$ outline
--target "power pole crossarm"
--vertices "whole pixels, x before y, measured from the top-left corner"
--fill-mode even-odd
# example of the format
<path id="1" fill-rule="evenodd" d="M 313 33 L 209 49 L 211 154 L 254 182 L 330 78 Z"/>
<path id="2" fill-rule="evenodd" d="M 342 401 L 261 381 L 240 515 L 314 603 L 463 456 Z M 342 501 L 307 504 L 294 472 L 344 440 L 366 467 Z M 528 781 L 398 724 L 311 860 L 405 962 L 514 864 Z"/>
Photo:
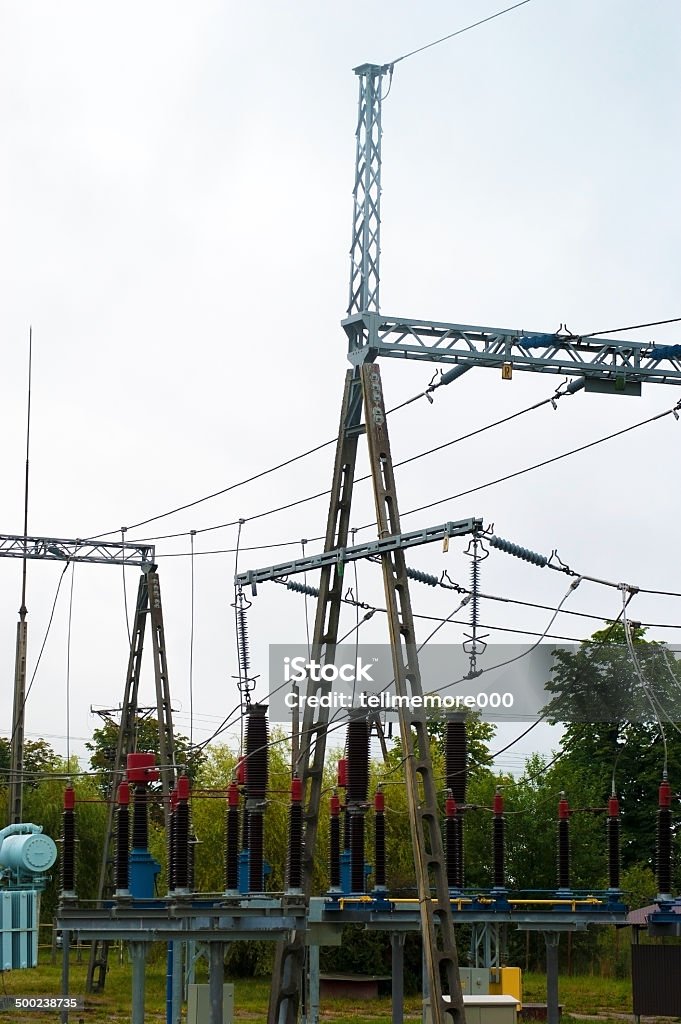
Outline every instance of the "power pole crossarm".
<path id="1" fill-rule="evenodd" d="M 45 560 L 112 564 L 143 568 L 150 568 L 154 561 L 155 549 L 153 545 L 145 544 L 59 538 L 7 535 L 0 534 L 0 557 L 24 558 Z"/>
<path id="2" fill-rule="evenodd" d="M 401 550 L 474 532 L 482 529 L 482 519 L 471 519 L 449 522 L 436 526 L 366 542 L 360 545 L 337 549 L 256 570 L 247 571 L 236 576 L 235 583 L 244 586 L 281 578 L 285 576 L 301 573 L 365 558 L 373 558 L 392 551 Z"/>
<path id="3" fill-rule="evenodd" d="M 662 346 L 622 339 L 555 334 L 384 316 L 374 312 L 362 312 L 347 318 L 342 322 L 349 340 L 348 359 L 357 366 L 382 356 L 471 367 L 477 366 L 498 367 L 509 361 L 516 370 L 552 373 L 615 381 L 621 378 L 634 382 L 681 384 L 681 346 Z"/>

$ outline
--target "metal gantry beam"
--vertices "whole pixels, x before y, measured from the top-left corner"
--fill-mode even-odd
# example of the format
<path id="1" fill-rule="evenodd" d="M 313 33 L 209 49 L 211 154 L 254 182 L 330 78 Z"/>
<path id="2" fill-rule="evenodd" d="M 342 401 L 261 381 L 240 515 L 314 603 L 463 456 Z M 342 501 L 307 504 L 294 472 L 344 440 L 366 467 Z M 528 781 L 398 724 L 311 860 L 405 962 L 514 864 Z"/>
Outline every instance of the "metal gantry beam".
<path id="1" fill-rule="evenodd" d="M 58 561 L 109 564 L 144 568 L 153 566 L 155 555 L 154 545 L 132 542 L 127 543 L 96 540 L 7 535 L 0 534 L 0 557 L 10 557 Z"/>
<path id="2" fill-rule="evenodd" d="M 322 553 L 255 570 L 249 570 L 235 576 L 235 584 L 244 586 L 272 580 L 329 566 L 342 565 L 351 561 L 379 556 L 391 552 L 463 535 L 482 529 L 483 523 L 481 519 L 469 518 L 469 519 L 446 523 L 436 526 L 390 536 L 349 547 L 333 549 Z"/>
<path id="3" fill-rule="evenodd" d="M 509 363 L 513 370 L 540 372 L 582 377 L 586 380 L 603 380 L 618 383 L 636 383 L 681 384 L 681 346 L 658 345 L 622 339 L 581 337 L 565 333 L 544 333 L 385 316 L 373 311 L 362 311 L 342 321 L 348 340 L 348 359 L 355 365 L 372 362 L 379 356 L 456 365 L 462 368 L 483 367 L 499 368 Z"/>

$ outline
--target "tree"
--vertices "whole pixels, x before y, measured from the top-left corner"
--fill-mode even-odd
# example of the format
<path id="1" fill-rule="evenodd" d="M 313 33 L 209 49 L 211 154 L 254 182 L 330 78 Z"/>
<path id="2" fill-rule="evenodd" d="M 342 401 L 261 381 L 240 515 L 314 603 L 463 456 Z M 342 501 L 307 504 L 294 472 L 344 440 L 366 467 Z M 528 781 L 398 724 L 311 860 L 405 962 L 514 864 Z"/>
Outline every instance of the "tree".
<path id="1" fill-rule="evenodd" d="M 116 752 L 119 733 L 119 724 L 107 719 L 104 725 L 94 731 L 91 741 L 84 744 L 91 753 L 90 764 L 93 770 L 102 772 L 100 787 L 104 793 L 108 788 L 108 774 L 112 768 Z M 189 738 L 176 732 L 174 736 L 175 748 L 175 761 L 178 766 L 184 767 L 191 780 L 195 780 L 197 773 L 205 758 L 205 753 L 191 749 Z M 136 743 L 136 750 L 153 753 L 159 758 L 159 732 L 157 719 L 140 717 L 135 721 Z"/>
<path id="2" fill-rule="evenodd" d="M 545 710 L 550 720 L 566 722 L 561 761 L 564 768 L 574 772 L 605 801 L 613 786 L 620 799 L 623 830 L 623 862 L 625 866 L 652 864 L 658 788 L 666 762 L 670 780 L 681 780 L 681 738 L 671 717 L 677 717 L 681 691 L 681 678 L 677 664 L 661 644 L 646 641 L 643 628 L 631 629 L 636 662 L 632 658 L 623 624 L 615 623 L 605 630 L 597 632 L 576 651 L 558 650 L 552 679 L 545 686 L 554 695 Z"/>
<path id="3" fill-rule="evenodd" d="M 61 771 L 64 763 L 45 739 L 25 739 L 24 746 L 23 768 L 26 775 L 25 785 L 35 786 L 39 776 Z M 11 764 L 11 747 L 9 738 L 0 737 L 0 771 L 4 777 L 9 771 Z"/>

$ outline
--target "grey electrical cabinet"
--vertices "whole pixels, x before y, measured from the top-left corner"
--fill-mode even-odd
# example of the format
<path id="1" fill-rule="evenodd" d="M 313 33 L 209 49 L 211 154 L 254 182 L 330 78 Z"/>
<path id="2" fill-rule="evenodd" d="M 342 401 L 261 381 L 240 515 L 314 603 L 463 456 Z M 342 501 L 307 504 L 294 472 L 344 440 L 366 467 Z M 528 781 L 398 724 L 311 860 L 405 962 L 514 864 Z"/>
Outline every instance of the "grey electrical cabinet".
<path id="1" fill-rule="evenodd" d="M 209 988 L 208 984 L 189 984 L 187 998 L 187 1024 L 205 1024 L 210 1018 Z M 223 1024 L 233 1024 L 234 1014 L 234 984 L 223 984 Z"/>

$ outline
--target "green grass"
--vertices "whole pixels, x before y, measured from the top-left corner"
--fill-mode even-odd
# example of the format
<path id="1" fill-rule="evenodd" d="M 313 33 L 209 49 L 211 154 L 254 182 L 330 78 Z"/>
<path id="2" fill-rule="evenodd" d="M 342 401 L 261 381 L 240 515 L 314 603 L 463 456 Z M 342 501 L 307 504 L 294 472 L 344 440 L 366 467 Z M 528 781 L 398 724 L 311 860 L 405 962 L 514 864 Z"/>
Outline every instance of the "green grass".
<path id="1" fill-rule="evenodd" d="M 611 979 L 588 976 L 560 977 L 560 1000 L 568 1017 L 571 1013 L 598 1015 L 602 1024 L 608 1024 L 608 1014 L 631 1013 L 631 982 L 627 979 Z M 86 997 L 86 1010 L 70 1012 L 70 1024 L 122 1024 L 130 1021 L 130 967 L 125 956 L 121 964 L 118 952 L 112 951 L 109 960 L 110 966 L 105 993 Z M 61 961 L 52 967 L 47 951 L 40 967 L 34 970 L 8 972 L 3 975 L 1 995 L 60 995 Z M 380 999 L 369 1002 L 336 999 L 325 1002 L 322 1007 L 323 1024 L 342 1024 L 345 1020 L 357 1024 L 387 1024 L 390 1020 L 390 999 Z M 227 979 L 235 983 L 235 1018 L 244 1023 L 265 1020 L 269 993 L 269 979 Z M 152 1024 L 165 1021 L 165 965 L 160 951 L 149 963 L 146 975 L 146 1020 Z M 530 973 L 523 976 L 523 998 L 529 1002 L 545 1002 L 545 977 Z M 70 994 L 83 994 L 87 965 L 87 950 L 78 964 L 75 950 L 71 955 L 70 978 Z M 38 1013 L 0 1012 L 0 1022 L 15 1024 L 25 1020 L 32 1024 L 44 1024 L 60 1019 L 56 1013 Z M 405 997 L 405 1021 L 420 1021 L 421 1000 L 419 996 Z M 206 981 L 205 966 L 196 979 Z"/>

